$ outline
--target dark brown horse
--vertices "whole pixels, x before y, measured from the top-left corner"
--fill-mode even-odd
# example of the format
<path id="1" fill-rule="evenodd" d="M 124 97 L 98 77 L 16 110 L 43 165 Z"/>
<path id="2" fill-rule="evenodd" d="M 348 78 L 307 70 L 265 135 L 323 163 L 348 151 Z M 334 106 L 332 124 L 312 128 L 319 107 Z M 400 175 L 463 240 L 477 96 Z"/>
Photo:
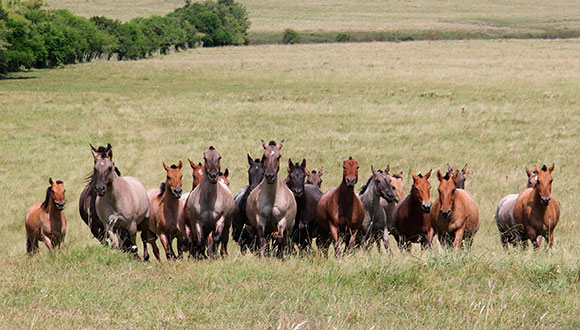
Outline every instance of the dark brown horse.
<path id="1" fill-rule="evenodd" d="M 454 169 L 448 164 L 447 165 L 447 174 L 445 174 L 449 177 L 452 177 L 456 175 L 456 180 L 455 182 L 456 188 L 461 189 L 465 189 L 465 184 L 466 178 L 465 176 L 467 172 L 467 165 L 466 163 L 462 170 Z"/>
<path id="2" fill-rule="evenodd" d="M 253 230 L 249 229 L 249 222 L 246 213 L 246 206 L 248 197 L 253 189 L 263 180 L 264 174 L 264 169 L 262 161 L 258 159 L 253 160 L 249 153 L 247 156 L 249 166 L 248 173 L 248 185 L 239 190 L 234 197 L 235 205 L 232 223 L 232 237 L 240 246 L 240 250 L 243 254 L 248 250 L 253 250 L 256 246 L 256 238 Z"/>
<path id="3" fill-rule="evenodd" d="M 365 209 L 363 204 L 354 191 L 355 184 L 357 184 L 359 164 L 349 156 L 349 159 L 343 162 L 343 177 L 340 186 L 332 189 L 323 194 L 317 207 L 317 220 L 320 232 L 320 247 L 325 255 L 330 244 L 329 237 L 334 243 L 336 256 L 340 256 L 341 252 L 339 240 L 343 236 L 349 252 L 354 247 L 358 231 L 364 220 L 365 216 Z"/>
<path id="4" fill-rule="evenodd" d="M 551 175 L 554 169 L 554 164 L 548 169 L 545 164 L 540 170 L 534 165 L 534 169 L 537 174 L 537 179 L 534 187 L 525 189 L 518 197 L 515 204 L 513 213 L 516 225 L 522 229 L 521 236 L 525 246 L 526 240 L 531 240 L 535 249 L 539 248 L 542 238 L 545 238 L 549 247 L 553 247 L 554 237 L 554 231 L 559 221 L 560 211 L 560 204 L 551 196 L 552 184 L 553 179 Z"/>
<path id="5" fill-rule="evenodd" d="M 314 170 L 310 171 L 307 171 L 307 179 L 306 184 L 310 184 L 314 185 L 321 189 L 322 180 L 321 178 L 324 172 L 324 171 L 322 166 L 319 171 Z"/>
<path id="6" fill-rule="evenodd" d="M 434 230 L 431 225 L 430 212 L 432 204 L 430 200 L 430 185 L 428 180 L 431 174 L 431 169 L 425 176 L 411 172 L 413 183 L 410 194 L 401 202 L 397 206 L 394 213 L 394 227 L 392 233 L 401 249 L 405 248 L 410 249 L 410 243 L 420 242 L 423 247 L 431 247 L 434 234 Z"/>
<path id="7" fill-rule="evenodd" d="M 477 206 L 475 200 L 467 191 L 456 187 L 456 181 L 459 177 L 459 171 L 455 172 L 451 177 L 448 173 L 445 177 L 438 170 L 437 175 L 440 182 L 438 189 L 439 195 L 431 208 L 431 223 L 437 234 L 441 245 L 457 249 L 463 244 L 466 249 L 470 248 L 473 237 L 479 228 L 479 215 Z"/>
<path id="8" fill-rule="evenodd" d="M 305 184 L 305 179 L 308 172 L 306 168 L 306 161 L 304 158 L 301 164 L 294 163 L 289 159 L 288 177 L 285 182 L 294 195 L 296 201 L 297 209 L 294 228 L 291 235 L 293 243 L 297 245 L 301 252 L 310 249 L 312 240 L 317 226 L 316 217 L 316 212 L 318 203 L 323 193 L 317 186 L 310 184 Z"/>
<path id="9" fill-rule="evenodd" d="M 27 242 L 27 253 L 31 255 L 37 252 L 39 247 L 38 242 L 43 241 L 49 250 L 50 250 L 63 244 L 66 234 L 66 218 L 63 211 L 65 206 L 65 192 L 64 183 L 59 180 L 53 182 L 52 178 L 49 178 L 49 186 L 46 191 L 46 196 L 43 203 L 38 203 L 33 205 L 27 210 L 25 222 Z"/>

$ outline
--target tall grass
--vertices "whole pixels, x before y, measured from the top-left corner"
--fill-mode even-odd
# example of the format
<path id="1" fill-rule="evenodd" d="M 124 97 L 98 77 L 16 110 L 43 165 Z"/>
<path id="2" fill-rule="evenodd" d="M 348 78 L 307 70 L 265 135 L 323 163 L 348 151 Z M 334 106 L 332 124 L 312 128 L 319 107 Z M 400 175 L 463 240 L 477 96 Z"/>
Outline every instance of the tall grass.
<path id="1" fill-rule="evenodd" d="M 92 328 L 162 328 L 166 327 L 257 328 L 277 327 L 346 328 L 470 327 L 483 328 L 579 327 L 580 252 L 577 247 L 578 217 L 578 154 L 580 47 L 579 41 L 533 41 L 472 41 L 233 47 L 192 50 L 159 58 L 130 62 L 101 62 L 21 73 L 0 81 L 0 145 L 0 206 L 0 321 L 3 327 Z M 443 170 L 446 163 L 457 166 L 469 163 L 466 188 L 476 197 L 482 224 L 470 254 L 436 249 L 422 253 L 416 246 L 410 254 L 394 250 L 392 255 L 360 251 L 339 260 L 316 255 L 280 260 L 241 255 L 231 242 L 229 258 L 214 261 L 138 262 L 119 252 L 99 246 L 77 214 L 76 203 L 92 161 L 88 144 L 113 144 L 115 163 L 124 174 L 139 177 L 147 188 L 156 187 L 165 175 L 160 161 L 201 160 L 203 150 L 212 144 L 221 151 L 223 166 L 230 168 L 233 192 L 247 183 L 246 152 L 256 157 L 262 152 L 259 139 L 285 139 L 282 164 L 289 158 L 306 158 L 310 168 L 325 167 L 323 190 L 339 185 L 342 160 L 351 156 L 359 161 L 361 182 L 370 174 L 370 165 L 403 170 L 408 188 L 410 171 Z M 553 196 L 562 203 L 562 215 L 553 251 L 502 250 L 493 216 L 498 201 L 506 194 L 521 191 L 526 181 L 524 166 L 555 162 Z M 43 246 L 38 257 L 25 258 L 24 217 L 27 206 L 42 199 L 48 176 L 65 181 L 69 227 L 64 249 L 51 256 Z M 183 170 L 185 188 L 191 184 L 190 170 Z"/>

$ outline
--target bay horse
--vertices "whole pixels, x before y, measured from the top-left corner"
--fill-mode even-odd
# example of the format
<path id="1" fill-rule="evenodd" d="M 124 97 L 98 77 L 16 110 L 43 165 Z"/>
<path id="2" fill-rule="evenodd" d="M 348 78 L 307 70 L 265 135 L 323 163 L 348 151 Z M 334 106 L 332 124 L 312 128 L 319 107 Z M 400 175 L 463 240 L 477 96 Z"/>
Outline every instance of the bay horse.
<path id="1" fill-rule="evenodd" d="M 381 241 L 384 246 L 385 250 L 389 251 L 389 231 L 387 227 L 387 219 L 385 211 L 380 201 L 382 197 L 388 203 L 392 203 L 395 199 L 390 180 L 390 178 L 383 173 L 388 172 L 388 168 L 383 171 L 376 171 L 372 165 L 371 170 L 372 174 L 367 181 L 362 187 L 358 195 L 365 208 L 365 218 L 358 234 L 357 239 L 367 248 L 376 243 L 380 253 Z"/>
<path id="2" fill-rule="evenodd" d="M 316 217 L 316 211 L 318 203 L 323 193 L 318 186 L 310 184 L 305 184 L 305 179 L 308 172 L 306 168 L 306 161 L 304 158 L 301 164 L 297 163 L 293 163 L 289 158 L 288 176 L 285 182 L 292 192 L 296 201 L 297 208 L 294 227 L 291 236 L 292 242 L 297 245 L 300 251 L 304 251 L 310 249 L 312 240 L 317 226 Z"/>
<path id="3" fill-rule="evenodd" d="M 28 254 L 31 255 L 37 252 L 39 248 L 38 242 L 42 240 L 51 252 L 55 247 L 60 247 L 64 242 L 66 234 L 66 217 L 64 213 L 65 201 L 65 190 L 63 181 L 59 180 L 55 182 L 49 177 L 49 187 L 47 188 L 44 202 L 34 204 L 28 208 L 25 219 L 26 237 L 27 241 L 26 245 Z"/>
<path id="4" fill-rule="evenodd" d="M 394 194 L 394 198 L 391 202 L 387 202 L 384 198 L 380 198 L 380 202 L 385 212 L 386 217 L 387 221 L 387 228 L 389 233 L 393 231 L 394 225 L 394 211 L 398 203 L 406 197 L 404 189 L 403 172 L 397 173 L 393 175 L 389 175 L 389 165 L 383 173 L 388 179 L 391 185 L 391 188 Z"/>
<path id="5" fill-rule="evenodd" d="M 502 199 L 499 203 L 496 210 L 495 217 L 497 226 L 500 233 L 500 240 L 504 248 L 507 248 L 510 242 L 514 247 L 522 242 L 521 229 L 516 226 L 516 224 L 513 213 L 514 207 L 519 194 L 509 194 Z M 526 188 L 532 188 L 535 186 L 537 178 L 537 173 L 531 171 L 526 167 L 526 171 L 528 178 Z"/>
<path id="6" fill-rule="evenodd" d="M 447 174 L 445 175 L 452 176 L 456 174 L 457 174 L 457 178 L 455 182 L 456 188 L 461 189 L 465 189 L 465 183 L 466 179 L 465 175 L 467 172 L 467 162 L 464 167 L 460 170 L 456 169 L 454 170 L 448 163 L 447 166 Z"/>
<path id="7" fill-rule="evenodd" d="M 182 176 L 181 171 L 183 163 L 179 161 L 178 165 L 174 165 L 168 166 L 165 162 L 161 162 L 167 174 L 165 182 L 161 184 L 160 188 L 151 189 L 147 192 L 150 202 L 150 206 L 149 229 L 151 233 L 150 238 L 147 242 L 152 245 L 155 257 L 159 260 L 159 251 L 156 245 L 156 236 L 158 236 L 166 253 L 166 260 L 177 258 L 172 246 L 173 239 L 184 241 L 187 240 L 186 235 L 185 224 L 180 214 L 183 208 L 183 203 L 180 199 L 182 192 Z M 178 245 L 178 256 L 181 257 L 182 250 Z M 147 248 L 144 240 L 144 249 Z"/>
<path id="8" fill-rule="evenodd" d="M 249 223 L 255 231 L 260 255 L 263 256 L 266 248 L 267 239 L 272 233 L 278 248 L 278 256 L 282 257 L 286 248 L 289 244 L 289 238 L 293 230 L 297 209 L 295 198 L 290 190 L 286 185 L 283 178 L 278 174 L 280 166 L 281 149 L 285 140 L 281 140 L 279 144 L 272 140 L 267 144 L 262 140 L 262 145 L 265 151 L 262 157 L 262 161 L 264 165 L 264 178 L 256 188 L 252 190 L 247 200 L 246 213 Z"/>
<path id="9" fill-rule="evenodd" d="M 456 187 L 456 180 L 459 180 L 459 170 L 452 175 L 446 174 L 444 177 L 439 170 L 437 176 L 440 182 L 438 189 L 439 195 L 431 208 L 431 223 L 435 231 L 442 246 L 452 247 L 456 249 L 462 245 L 469 250 L 472 243 L 473 237 L 477 232 L 479 228 L 479 212 L 475 200 L 468 192 L 463 189 Z"/>
<path id="10" fill-rule="evenodd" d="M 210 257 L 216 257 L 221 243 L 220 255 L 227 255 L 227 247 L 234 206 L 234 200 L 229 188 L 218 181 L 220 170 L 221 153 L 211 145 L 204 153 L 204 174 L 201 183 L 191 193 L 186 201 L 188 215 L 195 233 L 193 242 L 197 245 L 196 252 L 197 256 L 204 256 L 206 248 L 209 244 L 207 251 Z"/>
<path id="11" fill-rule="evenodd" d="M 98 216 L 115 248 L 120 248 L 124 251 L 133 253 L 137 258 L 136 234 L 138 229 L 142 230 L 144 236 L 148 235 L 149 200 L 146 190 L 140 181 L 134 177 L 126 176 L 122 177 L 114 170 L 115 166 L 112 160 L 112 149 L 110 143 L 106 148 L 97 150 L 90 144 L 94 162 L 95 182 L 94 189 L 97 195 L 95 202 L 95 207 Z M 147 260 L 146 250 L 143 257 Z"/>
<path id="12" fill-rule="evenodd" d="M 430 170 L 426 175 L 417 174 L 411 171 L 413 182 L 409 195 L 396 206 L 394 213 L 394 226 L 391 233 L 395 238 L 400 248 L 410 249 L 410 243 L 420 242 L 423 248 L 428 247 L 432 247 L 432 241 L 434 234 L 434 230 L 431 225 L 430 212 L 432 204 L 430 200 L 430 184 L 428 180 L 432 171 Z"/>
<path id="13" fill-rule="evenodd" d="M 251 156 L 247 153 L 247 158 L 249 166 L 248 173 L 248 185 L 239 190 L 235 195 L 234 198 L 235 205 L 232 222 L 232 237 L 240 246 L 240 251 L 243 253 L 256 247 L 255 235 L 253 230 L 249 229 L 249 221 L 246 214 L 246 210 L 247 200 L 251 192 L 264 179 L 264 169 L 263 162 L 259 159 L 253 160 Z"/>
<path id="14" fill-rule="evenodd" d="M 365 208 L 361 201 L 354 191 L 354 188 L 358 180 L 358 172 L 359 166 L 357 161 L 350 158 L 343 162 L 343 176 L 341 184 L 323 194 L 317 206 L 317 220 L 320 232 L 319 237 L 321 251 L 326 255 L 330 243 L 329 239 L 330 237 L 334 243 L 336 257 L 341 255 L 339 240 L 343 236 L 349 252 L 354 247 L 358 231 L 365 218 Z"/>
<path id="15" fill-rule="evenodd" d="M 322 166 L 319 171 L 314 170 L 310 171 L 306 171 L 307 173 L 307 179 L 306 184 L 310 184 L 314 185 L 321 189 L 322 180 L 321 178 L 324 172 L 324 170 Z"/>
<path id="16" fill-rule="evenodd" d="M 107 234 L 103 223 L 99 218 L 95 207 L 95 203 L 97 196 L 94 187 L 96 180 L 94 169 L 86 179 L 87 184 L 81 192 L 79 200 L 79 213 L 82 219 L 89 227 L 93 235 L 101 244 L 106 245 L 108 244 L 107 239 Z M 100 152 L 104 152 L 106 148 L 100 145 L 97 150 Z M 116 166 L 114 169 L 118 176 L 122 175 Z M 112 160 L 112 149 L 110 153 Z M 108 149 L 111 149 L 110 144 Z"/>
<path id="17" fill-rule="evenodd" d="M 559 202 L 552 197 L 551 192 L 553 179 L 551 175 L 555 167 L 554 164 L 548 169 L 544 164 L 540 170 L 534 165 L 534 169 L 537 174 L 536 183 L 533 188 L 528 188 L 521 192 L 516 201 L 513 212 L 514 219 L 517 227 L 522 228 L 521 236 L 525 247 L 527 240 L 531 240 L 535 249 L 539 248 L 542 238 L 546 239 L 549 248 L 553 247 L 554 237 L 554 231 L 559 221 L 560 211 L 560 207 Z"/>

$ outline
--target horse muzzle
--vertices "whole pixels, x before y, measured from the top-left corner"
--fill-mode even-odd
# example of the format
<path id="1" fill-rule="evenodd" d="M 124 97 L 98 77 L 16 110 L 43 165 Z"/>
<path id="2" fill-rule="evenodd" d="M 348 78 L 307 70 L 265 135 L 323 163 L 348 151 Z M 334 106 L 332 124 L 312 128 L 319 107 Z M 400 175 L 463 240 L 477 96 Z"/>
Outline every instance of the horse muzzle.
<path id="1" fill-rule="evenodd" d="M 441 209 L 440 211 L 440 215 L 445 219 L 450 219 L 452 212 L 450 209 L 446 210 Z"/>
<path id="2" fill-rule="evenodd" d="M 218 179 L 219 175 L 218 177 L 218 172 L 211 172 L 207 174 L 209 181 L 213 184 L 217 183 Z"/>
<path id="3" fill-rule="evenodd" d="M 395 201 L 395 196 L 392 194 L 391 194 L 388 193 L 383 196 L 382 197 L 389 203 L 393 203 L 391 202 Z"/>
<path id="4" fill-rule="evenodd" d="M 304 191 L 303 189 L 297 190 L 299 189 L 292 189 L 292 191 L 295 197 L 301 197 L 304 195 Z"/>
<path id="5" fill-rule="evenodd" d="M 551 198 L 549 197 L 541 197 L 541 203 L 546 206 L 548 206 L 551 200 Z"/>
<path id="6" fill-rule="evenodd" d="M 422 202 L 421 207 L 424 213 L 430 213 L 430 211 L 432 204 L 431 202 Z"/>
<path id="7" fill-rule="evenodd" d="M 268 184 L 271 184 L 275 183 L 276 179 L 276 173 L 266 173 L 264 176 L 265 179 Z"/>
<path id="8" fill-rule="evenodd" d="M 355 178 L 347 178 L 346 181 L 346 186 L 349 187 L 354 187 L 356 185 L 357 181 L 357 179 Z"/>
<path id="9" fill-rule="evenodd" d="M 55 205 L 57 209 L 61 211 L 64 210 L 66 202 L 65 204 L 65 202 L 59 203 L 60 202 L 55 202 Z"/>
<path id="10" fill-rule="evenodd" d="M 103 197 L 105 195 L 106 191 L 106 186 L 102 185 L 96 185 L 94 189 L 96 194 L 100 197 Z"/>
<path id="11" fill-rule="evenodd" d="M 172 190 L 172 194 L 173 194 L 175 198 L 179 199 L 181 197 L 182 193 L 182 189 L 180 188 L 176 189 L 174 189 Z"/>

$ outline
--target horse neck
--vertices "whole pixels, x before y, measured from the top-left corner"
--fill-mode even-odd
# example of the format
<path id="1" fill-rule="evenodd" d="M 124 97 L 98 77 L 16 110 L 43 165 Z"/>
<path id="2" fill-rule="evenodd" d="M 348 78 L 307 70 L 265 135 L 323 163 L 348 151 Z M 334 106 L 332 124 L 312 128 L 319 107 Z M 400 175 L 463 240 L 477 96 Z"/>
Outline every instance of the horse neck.
<path id="1" fill-rule="evenodd" d="M 50 219 L 60 218 L 61 217 L 62 211 L 58 210 L 55 205 L 54 198 L 51 196 L 50 196 L 48 204 L 46 211 L 49 215 Z"/>
<path id="2" fill-rule="evenodd" d="M 267 183 L 265 177 L 262 182 L 266 183 L 261 188 L 270 196 L 274 198 L 275 198 L 278 192 L 285 184 L 283 179 L 281 179 L 280 175 L 277 175 L 276 182 L 272 184 Z"/>
<path id="3" fill-rule="evenodd" d="M 110 189 L 107 189 L 105 196 L 105 198 L 113 200 L 118 200 L 116 199 L 121 198 L 127 194 L 127 184 L 124 179 L 123 179 L 115 173 L 113 173 L 113 178 Z"/>
<path id="4" fill-rule="evenodd" d="M 419 199 L 418 199 L 411 193 L 409 196 L 409 213 L 415 215 L 418 213 L 422 214 L 423 212 L 421 208 L 421 203 Z"/>
<path id="5" fill-rule="evenodd" d="M 547 208 L 547 206 L 542 203 L 539 191 L 537 188 L 534 188 L 532 192 L 532 197 L 533 209 L 536 210 L 543 212 L 545 212 Z M 549 202 L 552 203 L 553 201 Z"/>
<path id="6" fill-rule="evenodd" d="M 217 182 L 214 184 L 210 182 L 208 176 L 204 175 L 200 184 L 199 185 L 200 192 L 202 200 L 211 199 L 216 198 L 214 197 L 218 195 L 217 194 L 219 182 Z"/>
<path id="7" fill-rule="evenodd" d="M 363 203 L 368 206 L 377 206 L 379 203 L 380 197 L 377 192 L 376 186 L 374 182 L 374 180 L 370 180 L 365 191 L 361 196 L 360 194 L 360 198 Z"/>
<path id="8" fill-rule="evenodd" d="M 343 179 L 338 191 L 339 197 L 339 201 L 343 203 L 347 203 L 352 204 L 355 196 L 356 195 L 354 192 L 354 187 L 349 187 L 346 185 L 346 181 Z"/>
<path id="9" fill-rule="evenodd" d="M 179 209 L 179 205 L 180 199 L 175 197 L 171 192 L 169 188 L 169 185 L 166 184 L 166 189 L 165 189 L 162 202 L 163 202 L 163 207 L 164 213 L 172 212 L 177 212 Z"/>

